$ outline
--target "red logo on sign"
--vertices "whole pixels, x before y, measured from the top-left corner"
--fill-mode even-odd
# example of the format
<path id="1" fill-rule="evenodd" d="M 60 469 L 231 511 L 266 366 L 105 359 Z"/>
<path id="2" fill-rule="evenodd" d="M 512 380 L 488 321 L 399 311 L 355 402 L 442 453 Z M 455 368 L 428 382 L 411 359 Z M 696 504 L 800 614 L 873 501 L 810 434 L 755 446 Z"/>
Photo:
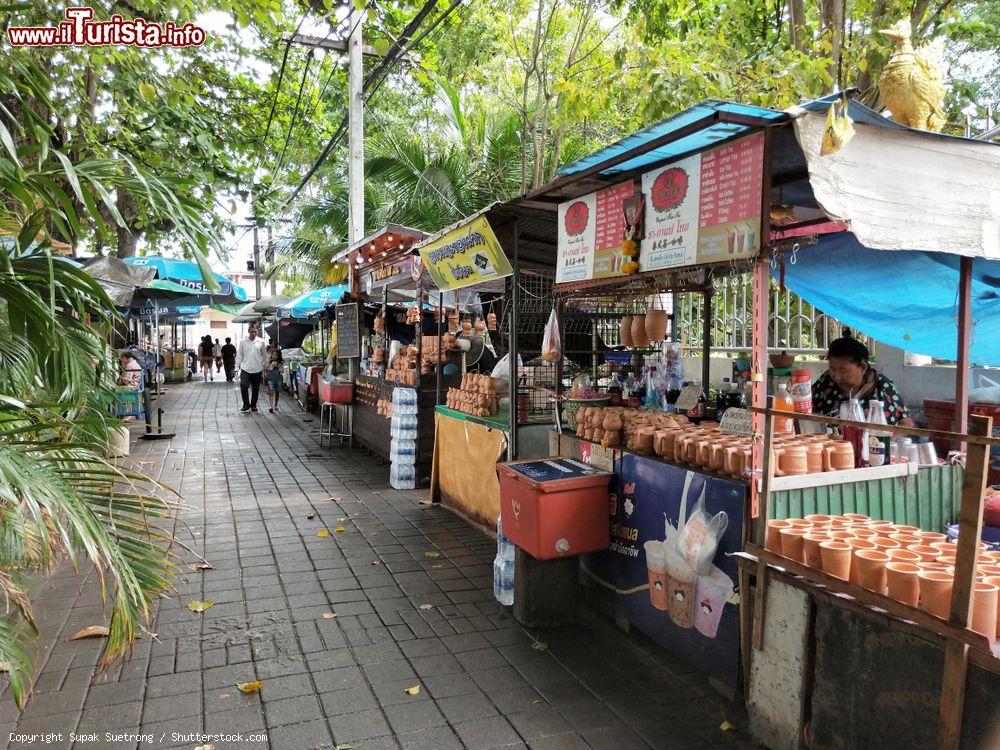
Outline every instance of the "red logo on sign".
<path id="1" fill-rule="evenodd" d="M 675 208 L 681 204 L 686 196 L 689 182 L 687 172 L 677 167 L 665 170 L 654 180 L 651 191 L 651 202 L 654 209 L 658 212 L 664 212 Z"/>
<path id="2" fill-rule="evenodd" d="M 568 234 L 573 235 L 578 235 L 584 232 L 587 228 L 589 217 L 589 210 L 587 204 L 583 201 L 577 201 L 570 206 L 566 213 L 564 221 L 565 228 Z"/>

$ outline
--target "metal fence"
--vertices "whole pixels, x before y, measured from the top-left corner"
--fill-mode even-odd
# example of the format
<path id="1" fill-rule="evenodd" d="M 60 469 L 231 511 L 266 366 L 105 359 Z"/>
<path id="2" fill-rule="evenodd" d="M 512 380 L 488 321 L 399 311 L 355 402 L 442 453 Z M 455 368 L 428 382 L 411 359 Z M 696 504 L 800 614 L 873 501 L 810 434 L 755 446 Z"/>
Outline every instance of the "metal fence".
<path id="1" fill-rule="evenodd" d="M 841 336 L 844 326 L 839 320 L 825 314 L 800 297 L 787 290 L 781 290 L 777 282 L 771 279 L 770 286 L 768 343 L 771 349 L 785 350 L 795 355 L 823 355 L 831 342 Z M 748 352 L 752 346 L 752 276 L 747 273 L 716 279 L 712 302 L 712 319 L 711 332 L 713 349 L 734 352 Z M 689 351 L 696 351 L 701 348 L 703 335 L 702 314 L 703 297 L 699 294 L 677 294 L 676 299 L 676 324 L 679 337 Z M 855 335 L 874 352 L 874 342 L 859 334 Z"/>

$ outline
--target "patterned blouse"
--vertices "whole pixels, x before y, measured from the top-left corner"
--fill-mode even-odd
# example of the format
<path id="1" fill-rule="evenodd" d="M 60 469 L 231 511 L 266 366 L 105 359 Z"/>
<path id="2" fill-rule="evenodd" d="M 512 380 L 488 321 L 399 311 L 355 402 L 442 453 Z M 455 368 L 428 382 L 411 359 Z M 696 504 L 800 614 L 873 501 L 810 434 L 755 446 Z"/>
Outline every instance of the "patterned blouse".
<path id="1" fill-rule="evenodd" d="M 857 396 L 862 402 L 863 408 L 867 408 L 869 399 L 882 401 L 886 419 L 890 425 L 895 425 L 909 416 L 901 395 L 891 380 L 870 366 L 863 377 L 862 386 Z M 833 381 L 828 372 L 824 372 L 812 386 L 813 412 L 830 416 L 837 416 L 842 402 L 846 401 L 850 397 Z"/>

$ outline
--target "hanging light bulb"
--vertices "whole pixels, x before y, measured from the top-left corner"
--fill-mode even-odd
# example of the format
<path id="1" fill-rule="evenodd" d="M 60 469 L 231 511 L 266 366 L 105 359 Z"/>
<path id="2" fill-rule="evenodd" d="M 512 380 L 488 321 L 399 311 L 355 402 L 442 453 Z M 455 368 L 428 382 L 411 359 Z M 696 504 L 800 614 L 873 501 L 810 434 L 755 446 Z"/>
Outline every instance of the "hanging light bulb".
<path id="1" fill-rule="evenodd" d="M 390 234 L 388 234 L 387 237 L 388 242 L 393 242 L 393 236 Z"/>

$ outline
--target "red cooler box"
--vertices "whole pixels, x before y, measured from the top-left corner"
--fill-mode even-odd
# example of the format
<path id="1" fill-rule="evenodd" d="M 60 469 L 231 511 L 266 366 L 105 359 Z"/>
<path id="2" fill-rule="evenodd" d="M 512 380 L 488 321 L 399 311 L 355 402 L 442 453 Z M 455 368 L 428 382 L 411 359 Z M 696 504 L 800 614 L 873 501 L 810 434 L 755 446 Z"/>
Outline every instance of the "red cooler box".
<path id="1" fill-rule="evenodd" d="M 545 560 L 608 549 L 610 542 L 609 485 L 611 474 L 570 458 L 554 457 L 549 458 L 498 464 L 503 532 L 513 543 L 536 559 Z"/>
<path id="2" fill-rule="evenodd" d="M 349 381 L 337 381 L 321 380 L 319 385 L 320 391 L 320 401 L 326 403 L 349 404 L 353 402 L 353 383 Z"/>

